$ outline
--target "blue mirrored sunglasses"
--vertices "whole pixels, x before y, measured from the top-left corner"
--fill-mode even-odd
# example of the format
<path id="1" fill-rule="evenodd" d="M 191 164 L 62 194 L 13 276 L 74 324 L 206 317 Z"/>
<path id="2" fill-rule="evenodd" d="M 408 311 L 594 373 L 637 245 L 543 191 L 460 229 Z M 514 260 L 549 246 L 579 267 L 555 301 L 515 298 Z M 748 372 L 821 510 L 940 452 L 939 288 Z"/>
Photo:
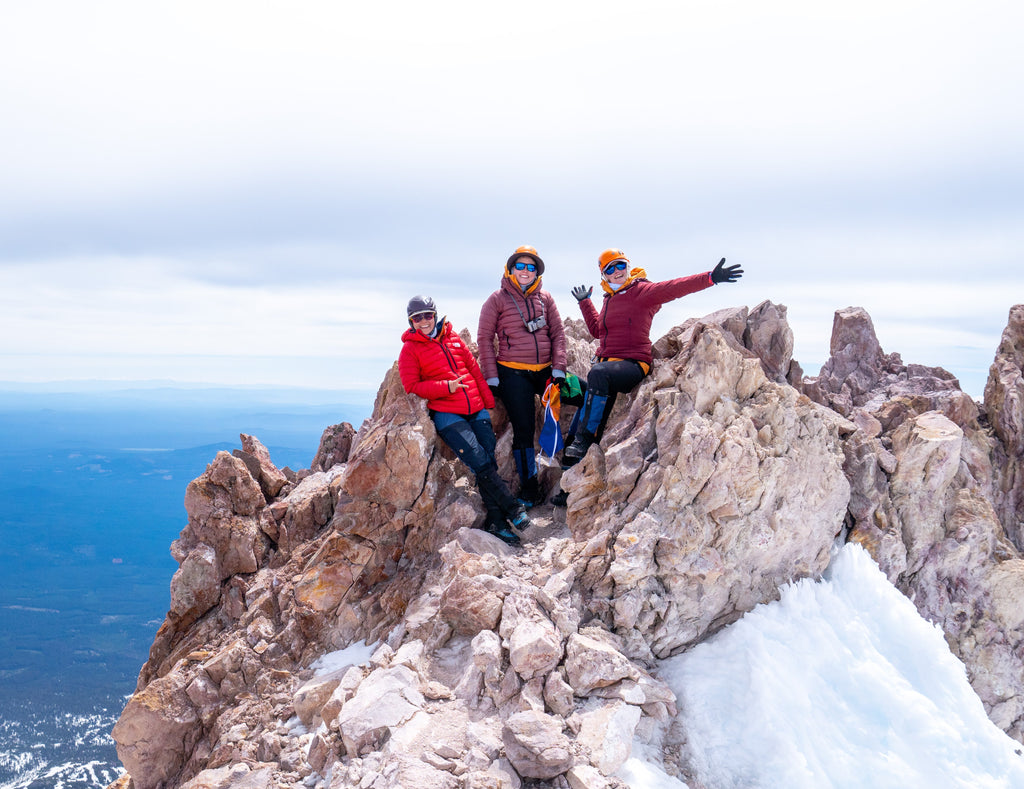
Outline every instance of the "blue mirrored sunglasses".
<path id="1" fill-rule="evenodd" d="M 532 272 L 536 272 L 537 268 L 536 264 L 532 263 L 528 263 L 516 262 L 514 264 L 514 268 L 519 271 L 526 270 Z"/>
<path id="2" fill-rule="evenodd" d="M 432 319 L 436 316 L 434 312 L 420 312 L 410 316 L 410 320 L 413 322 L 421 322 Z"/>
<path id="3" fill-rule="evenodd" d="M 605 275 L 610 275 L 616 271 L 620 271 L 625 270 L 627 266 L 627 261 L 614 261 L 610 263 L 602 270 Z"/>

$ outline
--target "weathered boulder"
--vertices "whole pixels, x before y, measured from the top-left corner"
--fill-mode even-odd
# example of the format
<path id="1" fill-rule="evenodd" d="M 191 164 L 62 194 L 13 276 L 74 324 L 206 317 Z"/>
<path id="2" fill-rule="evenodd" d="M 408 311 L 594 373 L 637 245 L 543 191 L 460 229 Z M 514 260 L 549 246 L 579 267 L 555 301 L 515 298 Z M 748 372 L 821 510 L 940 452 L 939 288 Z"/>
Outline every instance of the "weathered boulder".
<path id="1" fill-rule="evenodd" d="M 347 462 L 356 433 L 352 425 L 346 421 L 326 428 L 323 432 L 317 452 L 309 468 L 313 471 L 326 471 L 336 465 L 342 464 Z"/>
<path id="2" fill-rule="evenodd" d="M 586 696 L 596 689 L 606 687 L 625 679 L 638 679 L 641 673 L 626 656 L 591 631 L 589 634 L 578 633 L 570 637 L 567 643 L 565 667 L 568 681 L 577 695 Z"/>
<path id="3" fill-rule="evenodd" d="M 175 777 L 186 762 L 201 733 L 197 726 L 199 718 L 186 693 L 184 676 L 179 672 L 172 672 L 166 676 L 155 680 L 131 697 L 112 731 L 116 744 L 118 757 L 133 779 L 136 789 L 158 789 Z"/>
<path id="4" fill-rule="evenodd" d="M 547 676 L 561 661 L 563 653 L 561 639 L 553 624 L 544 613 L 534 598 L 519 591 L 506 597 L 502 612 L 500 634 L 507 640 L 511 667 L 525 680 Z"/>
<path id="5" fill-rule="evenodd" d="M 910 416 L 936 410 L 964 429 L 975 428 L 979 412 L 977 404 L 961 390 L 956 377 L 942 368 L 903 363 L 899 353 L 885 354 L 882 350 L 869 315 L 861 308 L 850 307 L 836 312 L 832 332 L 830 356 L 817 377 L 805 379 L 797 384 L 798 388 L 812 399 L 851 418 L 856 408 L 861 407 L 878 419 L 885 430 L 890 430 Z"/>
<path id="6" fill-rule="evenodd" d="M 288 481 L 284 473 L 272 462 L 269 451 L 256 437 L 241 433 L 242 450 L 236 450 L 233 454 L 243 460 L 258 483 L 265 497 L 269 501 L 277 497 Z M 255 474 L 251 464 L 255 460 Z"/>
<path id="7" fill-rule="evenodd" d="M 383 384 L 375 411 L 380 413 L 360 429 L 346 466 L 342 487 L 348 496 L 399 509 L 410 509 L 420 496 L 435 442 L 435 434 L 422 399 L 404 394 L 395 364 Z"/>
<path id="8" fill-rule="evenodd" d="M 221 450 L 201 476 L 186 486 L 185 507 L 191 522 L 204 523 L 212 517 L 231 513 L 239 515 L 253 515 L 266 504 L 266 498 L 244 462 Z"/>
<path id="9" fill-rule="evenodd" d="M 563 725 L 559 719 L 537 711 L 525 711 L 510 716 L 504 723 L 502 735 L 507 757 L 520 775 L 528 778 L 551 779 L 564 773 L 574 764 L 569 738 L 563 732 Z"/>
<path id="10" fill-rule="evenodd" d="M 441 596 L 439 614 L 443 621 L 447 622 L 456 634 L 473 636 L 483 630 L 494 630 L 501 619 L 503 603 L 503 591 L 495 577 L 487 575 L 465 576 L 460 573 L 455 575 L 445 588 Z"/>
<path id="11" fill-rule="evenodd" d="M 787 307 L 766 301 L 755 307 L 749 314 L 743 338 L 743 344 L 757 356 L 768 379 L 780 383 L 785 383 L 789 379 L 794 343 L 794 336 L 787 320 Z"/>
<path id="12" fill-rule="evenodd" d="M 418 689 L 419 681 L 415 672 L 404 665 L 376 670 L 366 677 L 353 697 L 345 703 L 333 722 L 340 734 L 348 756 L 355 757 L 380 748 L 393 730 L 410 719 L 424 705 L 425 700 Z"/>
<path id="13" fill-rule="evenodd" d="M 274 522 L 266 525 L 265 530 L 274 540 L 282 557 L 288 557 L 297 546 L 308 541 L 324 528 L 332 518 L 341 483 L 344 467 L 332 467 L 326 471 L 313 473 L 303 479 L 282 499 L 273 503 L 269 508 Z"/>
<path id="14" fill-rule="evenodd" d="M 642 714 L 640 707 L 620 701 L 605 701 L 596 699 L 591 701 L 579 712 L 580 730 L 577 736 L 578 741 L 589 749 L 592 763 L 605 775 L 613 775 L 630 756 L 635 733 Z"/>
<path id="15" fill-rule="evenodd" d="M 183 628 L 212 608 L 220 599 L 220 584 L 223 574 L 216 550 L 211 546 L 199 543 L 185 557 L 172 577 L 170 588 L 170 614 Z"/>

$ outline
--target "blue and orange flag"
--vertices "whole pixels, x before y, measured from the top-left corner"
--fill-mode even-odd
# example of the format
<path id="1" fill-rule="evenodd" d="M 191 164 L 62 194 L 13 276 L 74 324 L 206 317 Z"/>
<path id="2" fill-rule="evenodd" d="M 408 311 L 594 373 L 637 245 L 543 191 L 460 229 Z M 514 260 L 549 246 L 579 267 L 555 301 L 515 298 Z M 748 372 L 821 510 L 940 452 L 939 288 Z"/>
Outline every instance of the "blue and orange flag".
<path id="1" fill-rule="evenodd" d="M 541 402 L 544 410 L 543 422 L 539 438 L 540 450 L 549 457 L 553 457 L 557 452 L 563 448 L 563 439 L 559 425 L 560 411 L 560 387 L 558 381 L 551 381 L 543 394 Z"/>

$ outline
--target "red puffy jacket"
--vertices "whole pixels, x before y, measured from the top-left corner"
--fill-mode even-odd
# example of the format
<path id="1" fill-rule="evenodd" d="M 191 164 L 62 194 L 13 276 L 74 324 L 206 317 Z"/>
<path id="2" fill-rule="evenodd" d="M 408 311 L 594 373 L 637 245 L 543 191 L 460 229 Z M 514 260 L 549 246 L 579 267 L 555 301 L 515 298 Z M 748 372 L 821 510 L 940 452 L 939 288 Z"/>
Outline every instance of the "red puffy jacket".
<path id="1" fill-rule="evenodd" d="M 686 295 L 711 287 L 713 283 L 708 272 L 660 282 L 647 281 L 644 269 L 634 268 L 630 273 L 630 278 L 617 292 L 606 292 L 600 315 L 590 299 L 585 299 L 579 303 L 590 335 L 600 340 L 597 352 L 598 358 L 615 358 L 641 361 L 648 365 L 652 365 L 652 350 L 650 331 L 654 316 L 663 304 Z"/>
<path id="2" fill-rule="evenodd" d="M 495 405 L 493 396 L 474 357 L 459 335 L 453 331 L 448 321 L 440 319 L 442 324 L 435 338 L 430 338 L 411 328 L 402 334 L 403 345 L 399 357 L 399 372 L 405 392 L 421 396 L 428 401 L 428 407 L 435 411 L 468 415 Z M 463 375 L 467 376 L 461 381 L 467 388 L 458 388 L 454 393 L 450 392 L 448 382 Z"/>

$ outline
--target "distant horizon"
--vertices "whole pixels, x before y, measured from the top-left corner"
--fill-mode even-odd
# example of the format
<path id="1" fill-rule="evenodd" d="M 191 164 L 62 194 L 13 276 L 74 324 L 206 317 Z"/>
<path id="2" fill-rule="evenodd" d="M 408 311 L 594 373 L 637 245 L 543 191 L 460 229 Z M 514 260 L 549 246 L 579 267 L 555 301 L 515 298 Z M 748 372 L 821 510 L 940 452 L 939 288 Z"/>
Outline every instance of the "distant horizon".
<path id="1" fill-rule="evenodd" d="M 0 379 L 0 389 L 45 389 L 51 391 L 58 391 L 56 387 L 73 387 L 73 391 L 80 391 L 83 387 L 105 391 L 121 391 L 171 389 L 225 389 L 255 391 L 306 391 L 329 392 L 366 392 L 372 390 L 368 387 L 347 387 L 343 388 L 312 385 L 302 385 L 246 383 L 230 383 L 210 381 L 144 378 L 136 379 L 97 378 L 57 378 L 52 379 L 25 381 L 15 381 Z"/>
<path id="2" fill-rule="evenodd" d="M 244 393 L 280 404 L 325 405 L 372 405 L 387 373 L 386 369 L 376 384 L 340 387 L 313 384 L 245 383 L 157 378 L 120 379 L 116 378 L 68 378 L 26 381 L 0 380 L 0 394 L 21 394 L 38 393 L 56 395 L 142 394 L 175 391 L 195 393 Z M 883 352 L 898 352 L 904 364 L 921 364 L 927 367 L 939 367 L 956 376 L 962 391 L 982 403 L 989 371 L 997 353 L 999 342 L 998 338 L 992 348 L 990 361 L 983 368 L 968 362 L 969 351 L 954 345 L 943 349 L 950 359 L 946 362 L 932 363 L 913 358 L 882 343 Z M 827 360 L 807 362 L 799 359 L 794 352 L 793 360 L 801 365 L 805 378 L 816 377 Z M 301 396 L 301 404 L 294 399 L 296 395 Z"/>

